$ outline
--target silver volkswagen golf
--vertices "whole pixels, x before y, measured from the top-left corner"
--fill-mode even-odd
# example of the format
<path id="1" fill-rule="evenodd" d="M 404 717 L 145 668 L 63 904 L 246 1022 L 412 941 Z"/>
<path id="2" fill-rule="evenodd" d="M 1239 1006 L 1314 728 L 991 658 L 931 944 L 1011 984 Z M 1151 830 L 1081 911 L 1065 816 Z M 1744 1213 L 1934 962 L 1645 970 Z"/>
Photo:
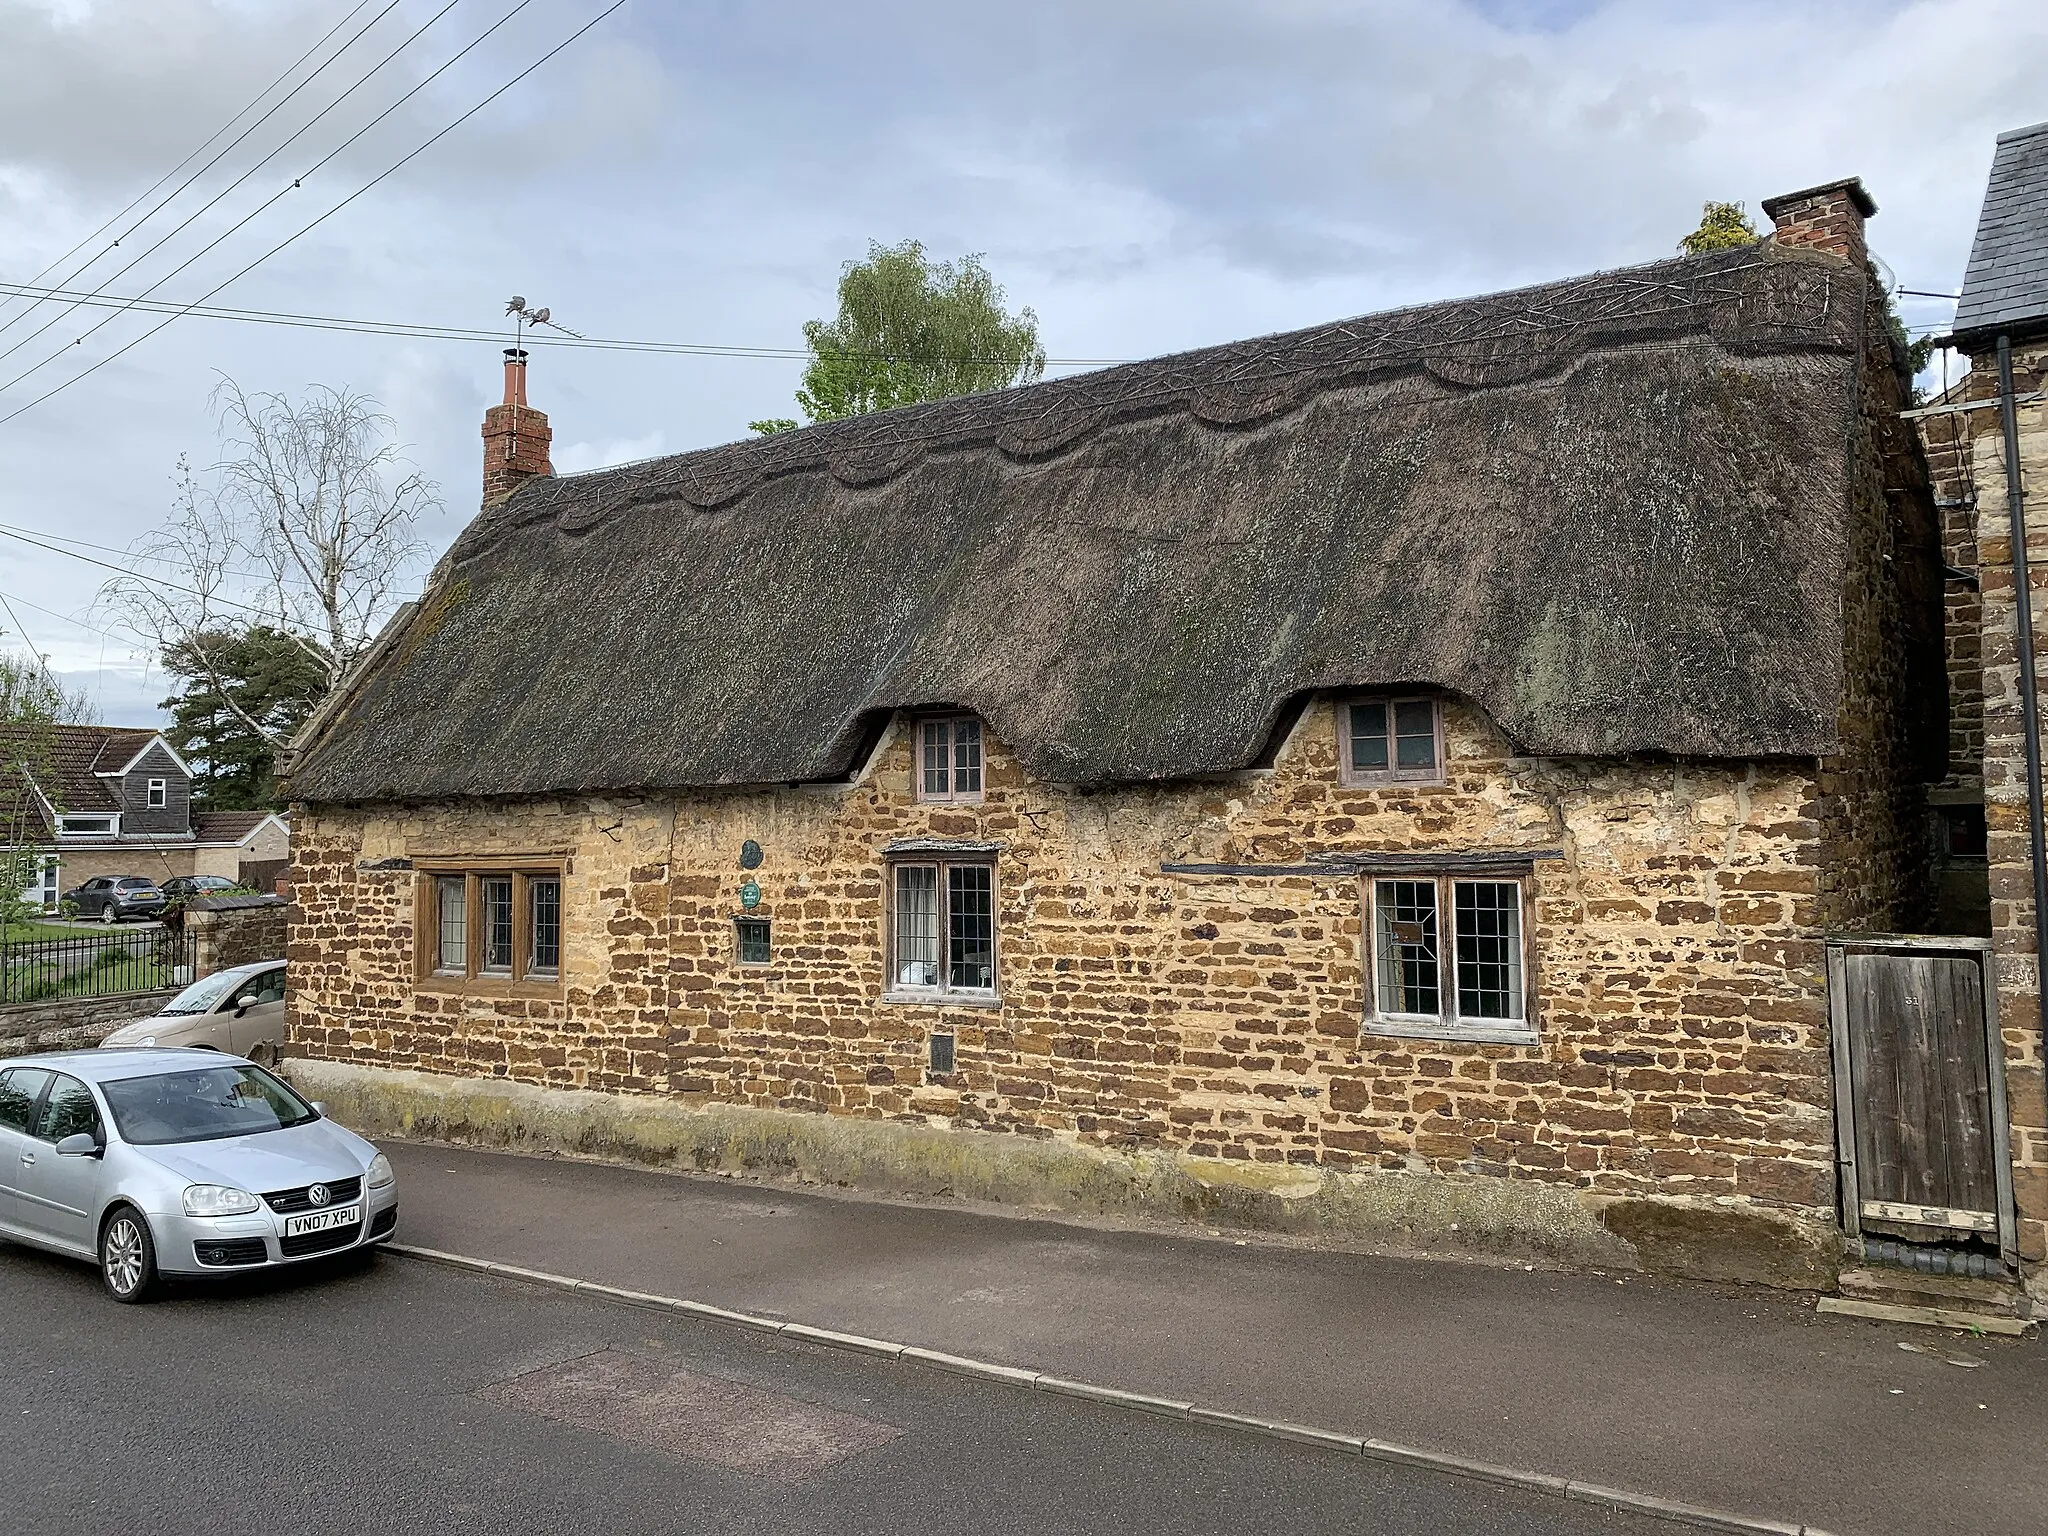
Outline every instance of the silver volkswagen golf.
<path id="1" fill-rule="evenodd" d="M 391 1164 L 371 1143 L 327 1119 L 278 1077 L 253 1063 L 206 1049 L 154 1048 L 53 1053 L 0 1062 L 0 1236 L 97 1262 L 108 1293 L 122 1303 L 143 1300 L 164 1274 L 202 1275 L 288 1264 L 383 1242 L 397 1226 L 398 1196 Z"/>

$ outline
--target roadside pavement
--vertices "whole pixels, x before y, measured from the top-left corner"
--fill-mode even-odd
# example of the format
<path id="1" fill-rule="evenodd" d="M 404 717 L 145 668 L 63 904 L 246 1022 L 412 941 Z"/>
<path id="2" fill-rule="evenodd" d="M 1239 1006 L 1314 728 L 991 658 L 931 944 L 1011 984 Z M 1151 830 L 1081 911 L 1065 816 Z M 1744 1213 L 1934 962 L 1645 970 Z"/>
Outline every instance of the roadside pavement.
<path id="1" fill-rule="evenodd" d="M 1166 1536 L 1271 1530 L 1302 1536 L 1675 1536 L 1668 1523 L 1596 1506 L 865 1356 L 779 1336 L 392 1258 L 233 1277 L 135 1309 L 108 1304 L 91 1267 L 0 1244 L 0 1291 L 7 1299 L 0 1386 L 10 1405 L 0 1456 L 7 1536 L 275 1536 L 280 1533 L 363 1536 Z"/>
<path id="2" fill-rule="evenodd" d="M 765 1184 L 394 1142 L 406 1243 L 994 1361 L 1248 1414 L 1303 1423 L 1856 1536 L 1966 1529 L 1980 1536 L 2037 1536 L 2048 1524 L 2048 1345 L 1816 1315 L 1810 1297 L 1617 1274 L 1338 1253 L 1250 1238 L 1116 1229 L 928 1204 L 880 1203 Z"/>

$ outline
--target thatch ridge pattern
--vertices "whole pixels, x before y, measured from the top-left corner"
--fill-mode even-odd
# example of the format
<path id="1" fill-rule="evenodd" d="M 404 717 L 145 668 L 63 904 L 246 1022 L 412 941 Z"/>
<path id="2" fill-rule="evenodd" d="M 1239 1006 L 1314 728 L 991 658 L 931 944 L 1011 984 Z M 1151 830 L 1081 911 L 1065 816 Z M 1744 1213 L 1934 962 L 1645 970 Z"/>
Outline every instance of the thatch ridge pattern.
<path id="1" fill-rule="evenodd" d="M 301 752 L 290 782 L 295 798 L 343 801 L 759 785 L 848 774 L 891 712 L 942 704 L 974 710 L 1037 778 L 1079 784 L 1168 780 L 1246 767 L 1294 701 L 1321 690 L 1422 686 L 1472 700 L 1525 751 L 1556 756 L 1816 757 L 1837 746 L 1847 499 L 1866 280 L 1837 258 L 1758 247 L 1306 330 L 1007 391 L 934 403 L 591 474 L 530 482 L 462 534 L 419 608 Z"/>

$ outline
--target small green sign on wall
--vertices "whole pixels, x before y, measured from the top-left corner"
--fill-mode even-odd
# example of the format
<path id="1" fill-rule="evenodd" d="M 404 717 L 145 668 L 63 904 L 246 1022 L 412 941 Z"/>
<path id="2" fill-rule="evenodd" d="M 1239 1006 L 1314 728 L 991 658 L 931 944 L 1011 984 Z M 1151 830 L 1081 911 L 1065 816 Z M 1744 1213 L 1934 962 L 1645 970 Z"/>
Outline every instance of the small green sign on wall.
<path id="1" fill-rule="evenodd" d="M 760 886 L 750 878 L 742 882 L 740 889 L 740 897 L 743 908 L 750 911 L 759 907 L 761 900 Z"/>

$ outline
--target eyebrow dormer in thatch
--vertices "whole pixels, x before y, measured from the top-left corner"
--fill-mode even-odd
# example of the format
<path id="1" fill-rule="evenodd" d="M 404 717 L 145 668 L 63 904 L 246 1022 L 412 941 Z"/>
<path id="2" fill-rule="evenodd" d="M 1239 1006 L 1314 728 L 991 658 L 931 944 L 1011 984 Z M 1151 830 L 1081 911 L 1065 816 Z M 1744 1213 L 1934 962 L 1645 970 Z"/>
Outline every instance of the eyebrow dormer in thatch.
<path id="1" fill-rule="evenodd" d="M 1082 784 L 1180 779 L 1253 764 L 1292 705 L 1313 690 L 1420 685 L 1471 698 L 1525 752 L 1550 755 L 1822 756 L 1836 749 L 1843 678 L 1843 576 L 1869 286 L 1859 265 L 1767 243 L 1465 301 L 1408 309 L 581 475 L 532 479 L 473 521 L 379 653 L 307 741 L 290 780 L 293 797 L 323 802 L 787 783 L 846 775 L 889 711 L 941 702 L 976 712 L 1037 779 Z"/>

